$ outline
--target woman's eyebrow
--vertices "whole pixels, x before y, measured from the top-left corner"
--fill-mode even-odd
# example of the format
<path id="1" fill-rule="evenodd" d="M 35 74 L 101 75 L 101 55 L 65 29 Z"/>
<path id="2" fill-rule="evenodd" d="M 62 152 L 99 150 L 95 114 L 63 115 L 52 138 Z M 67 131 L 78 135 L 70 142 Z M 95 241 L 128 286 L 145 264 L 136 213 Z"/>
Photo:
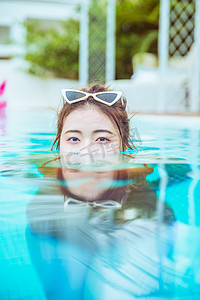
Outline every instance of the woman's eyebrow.
<path id="1" fill-rule="evenodd" d="M 109 133 L 111 135 L 116 135 L 114 133 L 106 129 L 99 129 L 95 130 L 92 132 L 93 134 L 105 132 L 103 133 Z M 83 133 L 79 130 L 74 130 L 76 129 L 72 130 L 74 129 L 70 130 L 67 130 L 64 134 L 64 135 L 68 133 L 77 133 L 81 134 Z"/>
<path id="2" fill-rule="evenodd" d="M 68 133 L 77 133 L 81 134 L 83 133 L 79 130 L 67 130 L 64 134 L 64 135 Z"/>
<path id="3" fill-rule="evenodd" d="M 101 132 L 109 133 L 111 135 L 116 135 L 114 133 L 108 130 L 104 129 L 100 129 L 93 131 L 93 134 L 98 133 L 103 133 Z"/>

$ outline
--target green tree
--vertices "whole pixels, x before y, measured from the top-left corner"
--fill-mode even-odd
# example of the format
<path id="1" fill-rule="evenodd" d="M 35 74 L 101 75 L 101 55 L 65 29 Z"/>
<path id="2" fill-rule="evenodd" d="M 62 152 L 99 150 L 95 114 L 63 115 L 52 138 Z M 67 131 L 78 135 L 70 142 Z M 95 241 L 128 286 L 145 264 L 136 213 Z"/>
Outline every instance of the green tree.
<path id="1" fill-rule="evenodd" d="M 135 54 L 143 52 L 148 52 L 152 53 L 157 54 L 158 27 L 159 11 L 159 0 L 117 0 L 116 15 L 116 78 L 118 79 L 129 78 L 133 74 L 132 59 Z"/>
<path id="2" fill-rule="evenodd" d="M 25 23 L 26 31 L 27 29 L 26 47 L 27 51 L 26 52 L 25 59 L 30 63 L 29 72 L 41 76 L 54 76 L 64 78 L 74 79 L 78 79 L 78 64 L 79 42 L 79 21 L 72 19 L 65 21 L 61 21 L 56 24 L 47 27 L 44 26 L 41 21 L 31 20 Z"/>
<path id="3" fill-rule="evenodd" d="M 27 31 L 27 38 L 26 43 L 27 51 L 25 57 L 30 65 L 29 71 L 34 74 L 42 76 L 54 75 L 54 76 L 72 79 L 78 79 L 79 59 L 79 20 L 69 19 L 67 21 L 58 22 L 58 25 L 46 28 L 38 21 L 30 21 L 25 24 Z M 116 79 L 130 78 L 133 73 L 132 59 L 135 54 L 146 52 L 157 54 L 158 25 L 159 13 L 159 0 L 116 0 Z M 105 78 L 106 44 L 106 0 L 91 0 L 89 15 L 90 16 L 89 27 L 89 81 L 97 81 L 104 82 Z"/>

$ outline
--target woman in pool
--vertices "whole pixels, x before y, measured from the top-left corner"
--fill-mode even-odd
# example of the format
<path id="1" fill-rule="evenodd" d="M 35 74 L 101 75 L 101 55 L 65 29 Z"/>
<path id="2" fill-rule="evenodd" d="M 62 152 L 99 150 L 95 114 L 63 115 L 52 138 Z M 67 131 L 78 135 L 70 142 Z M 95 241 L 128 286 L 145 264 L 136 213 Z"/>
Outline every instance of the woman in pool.
<path id="1" fill-rule="evenodd" d="M 61 168 L 58 169 L 57 176 L 60 182 L 63 181 L 67 183 L 74 173 L 74 169 L 79 169 L 83 167 L 94 167 L 96 172 L 94 177 L 90 171 L 90 178 L 93 177 L 93 181 L 89 182 L 79 189 L 61 185 L 61 189 L 64 194 L 71 197 L 76 194 L 76 199 L 80 199 L 82 195 L 85 201 L 90 201 L 95 198 L 99 200 L 102 196 L 102 187 L 98 190 L 97 185 L 106 180 L 105 174 L 101 173 L 110 165 L 111 170 L 107 174 L 107 182 L 113 180 L 127 179 L 132 176 L 140 174 L 144 179 L 147 174 L 152 172 L 152 168 L 142 165 L 135 167 L 129 173 L 129 177 L 127 172 L 118 172 L 118 178 L 113 178 L 112 166 L 116 167 L 117 164 L 122 161 L 122 155 L 119 154 L 127 149 L 135 149 L 130 137 L 130 128 L 128 114 L 126 110 L 127 101 L 120 91 L 113 91 L 103 86 L 97 84 L 87 89 L 80 90 L 66 89 L 62 89 L 63 99 L 63 105 L 58 115 L 57 128 L 57 134 L 53 146 L 56 146 L 60 153 Z M 84 176 L 82 172 L 80 176 L 85 177 L 89 176 L 85 170 Z M 104 195 L 103 200 L 109 195 Z M 98 171 L 99 167 L 103 169 Z M 74 177 L 79 176 L 76 173 Z"/>

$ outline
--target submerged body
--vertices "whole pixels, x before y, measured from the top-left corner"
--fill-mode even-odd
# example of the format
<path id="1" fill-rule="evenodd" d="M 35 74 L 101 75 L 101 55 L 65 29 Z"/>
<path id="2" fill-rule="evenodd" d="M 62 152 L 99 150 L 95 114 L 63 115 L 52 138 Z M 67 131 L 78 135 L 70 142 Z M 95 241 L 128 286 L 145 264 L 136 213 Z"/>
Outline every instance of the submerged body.
<path id="1" fill-rule="evenodd" d="M 55 192 L 53 196 L 51 188 L 49 196 L 41 190 L 27 208 L 29 227 L 26 235 L 32 259 L 36 267 L 44 287 L 48 299 L 57 299 L 61 297 L 65 299 L 110 299 L 113 295 L 115 299 L 163 299 L 192 299 L 189 286 L 198 292 L 200 287 L 193 279 L 194 273 L 192 263 L 200 258 L 200 250 L 199 229 L 192 231 L 191 227 L 187 224 L 189 220 L 178 220 L 176 216 L 178 208 L 173 211 L 167 203 L 160 203 L 157 196 L 160 191 L 159 183 L 160 179 L 156 177 L 158 165 L 154 165 L 150 167 L 134 164 L 125 169 L 125 163 L 120 163 L 117 170 L 113 170 L 114 164 L 109 166 L 109 170 L 104 171 L 104 181 L 101 177 L 102 169 L 94 171 L 82 168 L 71 169 L 72 177 L 66 181 L 60 181 L 56 179 L 59 169 L 54 172 L 54 179 L 52 175 L 53 162 L 45 166 L 46 170 L 42 170 L 45 174 L 47 185 L 44 189 L 48 191 L 47 186 L 55 186 Z M 186 174 L 190 169 L 187 165 L 169 164 L 165 166 L 171 179 L 165 193 L 172 188 L 177 192 L 177 184 L 181 185 L 183 180 L 187 180 Z M 170 171 L 175 168 L 179 171 L 180 180 L 173 179 Z M 193 253 L 187 253 L 190 248 L 189 241 L 193 243 Z M 59 275 L 54 283 L 56 269 Z M 48 176 L 48 167 L 51 172 Z M 182 248 L 184 244 L 184 252 Z"/>

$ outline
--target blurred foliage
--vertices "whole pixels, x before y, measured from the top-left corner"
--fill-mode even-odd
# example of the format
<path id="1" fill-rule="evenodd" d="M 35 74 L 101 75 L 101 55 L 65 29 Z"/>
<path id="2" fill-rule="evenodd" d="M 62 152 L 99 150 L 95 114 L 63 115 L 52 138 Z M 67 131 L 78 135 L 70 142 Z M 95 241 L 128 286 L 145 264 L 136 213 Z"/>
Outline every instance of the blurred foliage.
<path id="1" fill-rule="evenodd" d="M 79 21 L 73 19 L 69 19 L 66 21 L 61 21 L 57 22 L 57 26 L 53 25 L 45 26 L 42 21 L 34 20 L 30 20 L 24 24 L 27 30 L 26 47 L 27 51 L 24 59 L 30 63 L 29 72 L 41 76 L 54 76 L 64 78 L 74 79 L 78 79 L 78 66 L 79 44 Z"/>
<path id="2" fill-rule="evenodd" d="M 58 77 L 73 79 L 78 79 L 79 43 L 79 20 L 69 19 L 64 22 L 59 22 L 59 30 L 53 26 L 48 28 L 42 27 L 40 21 L 31 20 L 25 24 L 27 31 L 27 38 L 26 42 L 27 52 L 25 58 L 30 64 L 29 72 L 42 76 L 51 75 Z M 148 52 L 157 54 L 158 25 L 159 13 L 159 0 L 116 0 L 116 79 L 130 78 L 133 73 L 132 60 L 133 56 L 138 53 Z M 92 0 L 90 8 L 89 58 L 89 81 L 98 81 L 103 82 L 105 77 L 105 56 L 106 50 L 105 46 L 106 36 L 106 0 Z"/>
<path id="3" fill-rule="evenodd" d="M 117 0 L 116 15 L 116 78 L 121 79 L 130 78 L 134 71 L 132 65 L 132 59 L 135 54 L 140 53 L 149 52 L 157 55 L 158 30 L 159 10 L 159 0 Z"/>

